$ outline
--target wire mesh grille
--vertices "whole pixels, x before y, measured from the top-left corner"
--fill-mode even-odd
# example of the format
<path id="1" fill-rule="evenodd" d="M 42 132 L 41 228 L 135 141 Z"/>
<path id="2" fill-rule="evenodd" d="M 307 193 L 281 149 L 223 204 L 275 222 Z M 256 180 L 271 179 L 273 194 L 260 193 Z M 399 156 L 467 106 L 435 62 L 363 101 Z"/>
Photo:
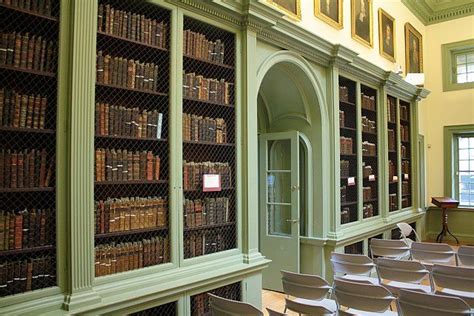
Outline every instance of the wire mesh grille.
<path id="1" fill-rule="evenodd" d="M 340 76 L 339 81 L 339 97 L 340 103 L 339 107 L 340 147 L 340 177 L 341 185 L 340 189 L 341 203 L 341 211 L 340 216 L 341 224 L 358 221 L 358 194 L 357 175 L 358 171 L 357 152 L 357 116 L 355 82 L 349 80 Z"/>
<path id="2" fill-rule="evenodd" d="M 55 178 L 57 83 L 56 75 L 59 26 L 59 1 L 14 1 L 0 0 L 0 297 L 53 286 L 56 284 L 56 256 L 55 247 L 56 215 Z"/>
<path id="3" fill-rule="evenodd" d="M 349 254 L 363 254 L 363 250 L 364 242 L 362 241 L 361 241 L 345 246 L 344 249 L 344 253 Z"/>
<path id="4" fill-rule="evenodd" d="M 95 216 L 96 276 L 118 273 L 164 263 L 170 261 L 170 244 L 168 232 L 168 202 L 169 156 L 168 134 L 169 124 L 169 35 L 170 15 L 169 11 L 144 1 L 123 1 L 106 0 L 98 2 L 97 54 L 96 67 L 95 158 Z"/>
<path id="5" fill-rule="evenodd" d="M 241 283 L 237 282 L 229 285 L 214 289 L 205 293 L 198 294 L 191 297 L 191 316 L 197 316 L 210 315 L 209 301 L 209 297 L 206 293 L 211 293 L 220 297 L 234 300 L 239 301 L 241 300 Z"/>
<path id="6" fill-rule="evenodd" d="M 378 163 L 377 146 L 378 140 L 377 127 L 378 123 L 377 110 L 377 90 L 361 85 L 361 104 L 362 114 L 361 118 L 362 132 L 362 154 L 363 193 L 363 218 L 367 218 L 378 215 L 379 211 L 378 206 L 378 180 L 379 176 L 378 171 Z"/>
<path id="7" fill-rule="evenodd" d="M 401 164 L 402 180 L 402 208 L 410 207 L 412 204 L 412 189 L 411 166 L 411 130 L 410 112 L 411 108 L 409 103 L 402 101 L 400 101 L 399 115 L 400 119 L 400 129 L 401 151 L 402 160 Z"/>
<path id="8" fill-rule="evenodd" d="M 236 247 L 236 195 L 235 188 L 236 174 L 234 81 L 235 77 L 235 35 L 231 33 L 185 16 L 183 36 L 183 126 L 183 159 L 184 219 L 184 258 L 190 258 L 234 248 Z M 206 192 L 203 188 L 203 178 L 210 174 L 220 174 L 221 191 Z"/>
<path id="9" fill-rule="evenodd" d="M 387 114 L 388 146 L 388 154 L 389 158 L 388 162 L 389 178 L 389 211 L 391 212 L 399 209 L 399 193 L 398 186 L 399 182 L 398 171 L 398 167 L 399 163 L 398 158 L 398 148 L 397 144 L 398 130 L 396 121 L 397 119 L 397 111 L 396 98 L 387 95 Z"/>
<path id="10" fill-rule="evenodd" d="M 177 302 L 172 302 L 165 304 L 145 310 L 131 314 L 133 316 L 173 316 L 177 315 Z"/>

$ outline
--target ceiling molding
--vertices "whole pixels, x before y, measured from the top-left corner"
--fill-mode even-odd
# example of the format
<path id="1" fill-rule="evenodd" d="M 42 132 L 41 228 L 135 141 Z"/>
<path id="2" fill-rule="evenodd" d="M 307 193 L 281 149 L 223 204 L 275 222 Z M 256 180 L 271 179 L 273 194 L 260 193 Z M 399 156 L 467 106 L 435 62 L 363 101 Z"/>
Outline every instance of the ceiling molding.
<path id="1" fill-rule="evenodd" d="M 474 14 L 474 0 L 459 0 L 455 1 L 445 0 L 402 0 L 402 3 L 425 25 L 429 25 L 443 22 L 467 16 Z"/>

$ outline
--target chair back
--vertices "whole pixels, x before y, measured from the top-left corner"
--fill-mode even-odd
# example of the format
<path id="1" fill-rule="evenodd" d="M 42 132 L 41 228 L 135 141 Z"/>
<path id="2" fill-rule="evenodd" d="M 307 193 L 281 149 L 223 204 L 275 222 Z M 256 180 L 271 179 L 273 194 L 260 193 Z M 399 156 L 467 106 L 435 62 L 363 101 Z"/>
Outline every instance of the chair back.
<path id="1" fill-rule="evenodd" d="M 288 314 L 275 311 L 269 308 L 266 308 L 267 311 L 269 316 L 287 316 Z"/>
<path id="2" fill-rule="evenodd" d="M 453 266 L 439 265 L 435 264 L 432 269 L 432 275 L 434 284 L 438 287 L 474 293 L 474 268 L 468 267 L 457 267 Z"/>
<path id="3" fill-rule="evenodd" d="M 458 265 L 474 267 L 474 246 L 460 246 L 457 253 L 458 263 Z"/>
<path id="4" fill-rule="evenodd" d="M 377 272 L 381 282 L 385 280 L 410 283 L 415 283 L 420 284 L 423 279 L 429 279 L 429 271 L 421 263 L 417 261 L 405 260 L 397 260 L 386 258 L 375 258 Z"/>
<path id="5" fill-rule="evenodd" d="M 420 237 L 418 235 L 414 229 L 408 223 L 402 222 L 400 223 L 398 223 L 397 226 L 400 230 L 402 237 L 402 238 L 408 246 L 411 246 L 412 242 L 413 242 L 409 237 L 413 232 L 415 236 L 415 241 L 421 241 Z"/>
<path id="6" fill-rule="evenodd" d="M 368 312 L 384 312 L 389 308 L 391 303 L 395 299 L 387 289 L 382 286 L 378 285 L 346 281 L 337 277 L 334 281 L 334 292 L 338 306 L 342 306 Z"/>
<path id="7" fill-rule="evenodd" d="M 464 300 L 454 297 L 430 294 L 406 290 L 400 290 L 399 307 L 403 316 L 417 316 L 421 315 L 438 316 L 470 315 L 470 308 Z"/>
<path id="8" fill-rule="evenodd" d="M 282 277 L 282 283 L 285 294 L 298 298 L 313 300 L 321 300 L 326 297 L 331 287 L 326 280 L 316 275 L 312 275 L 296 273 L 287 271 L 281 271 Z"/>
<path id="9" fill-rule="evenodd" d="M 411 255 L 414 260 L 425 261 L 431 263 L 442 263 L 447 264 L 452 263 L 455 258 L 455 253 L 451 247 L 448 244 L 440 243 L 414 242 L 411 247 Z"/>
<path id="10" fill-rule="evenodd" d="M 372 238 L 370 241 L 370 246 L 371 254 L 372 258 L 377 257 L 398 258 L 402 258 L 410 256 L 410 249 L 404 241 L 400 240 L 389 240 Z"/>
<path id="11" fill-rule="evenodd" d="M 337 253 L 333 252 L 330 259 L 333 267 L 333 271 L 334 275 L 339 274 L 362 275 L 369 276 L 372 271 L 374 267 L 374 263 L 368 256 L 355 254 L 349 254 Z"/>
<path id="12" fill-rule="evenodd" d="M 263 316 L 263 313 L 257 308 L 251 304 L 237 301 L 223 298 L 210 293 L 208 293 L 210 300 L 210 305 L 211 315 L 216 316 L 235 316 L 240 315 L 259 316 Z"/>
<path id="13" fill-rule="evenodd" d="M 286 298 L 285 299 L 285 305 L 287 309 L 297 312 L 299 314 L 309 315 L 313 316 L 334 315 L 334 312 L 328 309 L 322 305 L 315 305 L 307 304 Z"/>

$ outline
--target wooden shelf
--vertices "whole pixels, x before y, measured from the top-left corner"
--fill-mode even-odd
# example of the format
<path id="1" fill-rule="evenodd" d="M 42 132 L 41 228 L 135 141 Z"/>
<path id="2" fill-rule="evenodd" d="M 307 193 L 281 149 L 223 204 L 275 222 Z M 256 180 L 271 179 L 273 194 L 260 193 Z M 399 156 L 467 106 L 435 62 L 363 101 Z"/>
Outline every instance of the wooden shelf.
<path id="1" fill-rule="evenodd" d="M 358 203 L 358 201 L 350 201 L 346 202 L 341 202 L 341 207 L 349 206 L 353 205 L 357 205 Z"/>
<path id="2" fill-rule="evenodd" d="M 350 102 L 346 101 L 339 101 L 340 105 L 347 106 L 355 107 L 356 106 L 355 103 Z"/>
<path id="3" fill-rule="evenodd" d="M 364 199 L 363 204 L 376 202 L 379 200 L 376 198 L 373 199 L 365 200 Z"/>
<path id="4" fill-rule="evenodd" d="M 410 158 L 406 158 L 402 157 L 401 159 L 405 161 L 409 161 L 412 159 Z"/>
<path id="5" fill-rule="evenodd" d="M 235 144 L 233 143 L 220 143 L 201 141 L 183 141 L 184 144 L 189 145 L 198 145 L 211 146 L 230 147 L 235 147 Z"/>
<path id="6" fill-rule="evenodd" d="M 401 140 L 402 143 L 410 145 L 412 143 L 409 141 L 405 140 Z"/>
<path id="7" fill-rule="evenodd" d="M 96 86 L 99 87 L 115 89 L 119 89 L 121 90 L 134 92 L 146 94 L 156 96 L 166 97 L 169 95 L 168 94 L 160 92 L 150 90 L 146 90 L 133 88 L 131 88 L 117 85 L 101 83 L 96 82 Z"/>
<path id="8" fill-rule="evenodd" d="M 397 154 L 397 151 L 395 150 L 388 150 L 388 153 L 391 154 Z"/>
<path id="9" fill-rule="evenodd" d="M 10 10 L 25 14 L 32 16 L 39 17 L 46 20 L 57 22 L 58 20 L 58 18 L 39 13 L 29 10 L 24 9 L 9 5 L 5 4 L 0 4 L 0 8 L 4 8 Z"/>
<path id="10" fill-rule="evenodd" d="M 369 113 L 375 114 L 378 112 L 375 110 L 373 110 L 361 107 L 361 110 L 366 112 Z"/>
<path id="11" fill-rule="evenodd" d="M 139 185 L 144 184 L 149 185 L 156 184 L 154 185 L 162 184 L 166 184 L 169 182 L 166 180 L 127 180 L 123 181 L 105 181 L 99 182 L 95 181 L 95 185 L 98 186 L 119 185 Z"/>
<path id="12" fill-rule="evenodd" d="M 400 118 L 400 123 L 404 125 L 408 125 L 411 123 L 409 122 L 411 121 Z"/>
<path id="13" fill-rule="evenodd" d="M 168 231 L 168 227 L 150 227 L 152 228 L 147 228 L 130 230 L 124 231 L 112 232 L 100 234 L 95 234 L 95 238 L 97 239 L 101 239 L 114 237 L 125 236 L 135 235 L 147 233 L 161 232 Z"/>
<path id="14" fill-rule="evenodd" d="M 233 227 L 237 224 L 234 222 L 229 222 L 225 223 L 211 225 L 207 225 L 195 227 L 185 227 L 184 230 L 186 232 L 196 231 L 203 230 L 212 230 L 210 229 L 224 228 Z"/>
<path id="15" fill-rule="evenodd" d="M 183 97 L 183 100 L 186 101 L 196 102 L 201 103 L 213 105 L 220 106 L 226 108 L 233 108 L 235 107 L 231 104 L 224 104 L 216 102 L 209 101 L 196 99 L 187 97 Z"/>
<path id="16" fill-rule="evenodd" d="M 227 188 L 222 188 L 221 191 L 215 191 L 203 192 L 202 189 L 183 189 L 183 192 L 188 193 L 204 193 L 202 194 L 211 193 L 218 193 L 224 191 L 231 191 L 236 189 L 234 188 L 230 188 L 231 187 Z"/>
<path id="17" fill-rule="evenodd" d="M 397 124 L 395 123 L 397 122 L 389 121 L 388 120 L 388 124 L 394 127 L 396 127 Z"/>
<path id="18" fill-rule="evenodd" d="M 55 191 L 55 187 L 32 187 L 28 188 L 0 188 L 0 193 L 13 193 L 32 192 L 53 192 Z"/>
<path id="19" fill-rule="evenodd" d="M 56 75 L 55 73 L 37 70 L 32 69 L 28 69 L 19 67 L 15 67 L 11 65 L 0 65 L 0 70 L 4 70 L 11 71 L 20 72 L 22 73 L 35 75 L 53 78 L 57 76 Z"/>
<path id="20" fill-rule="evenodd" d="M 144 137 L 146 138 L 140 138 L 131 136 L 127 136 L 107 135 L 100 135 L 96 134 L 95 137 L 101 139 L 106 139 L 121 140 L 125 140 L 130 141 L 128 140 L 139 141 L 143 141 L 162 142 L 167 142 L 167 139 L 161 138 L 163 139 Z"/>
<path id="21" fill-rule="evenodd" d="M 27 128 L 7 127 L 0 127 L 0 131 L 7 132 L 13 132 L 26 133 L 45 134 L 49 134 L 54 135 L 56 131 L 52 129 L 45 129 Z"/>
<path id="22" fill-rule="evenodd" d="M 183 58 L 184 56 L 185 60 L 187 59 L 191 61 L 202 63 L 212 66 L 217 66 L 226 69 L 234 70 L 234 67 L 229 65 L 224 64 L 210 61 L 204 59 L 196 58 L 196 57 L 184 54 L 183 53 Z"/>
<path id="23" fill-rule="evenodd" d="M 354 176 L 341 176 L 340 179 L 343 180 L 347 180 L 348 178 L 352 178 L 356 179 L 358 177 Z"/>
<path id="24" fill-rule="evenodd" d="M 354 157 L 357 158 L 357 154 L 352 154 L 340 153 L 340 156 L 350 157 Z"/>
<path id="25" fill-rule="evenodd" d="M 373 136 L 377 136 L 377 133 L 372 132 L 362 131 L 362 134 L 365 135 Z"/>
<path id="26" fill-rule="evenodd" d="M 409 197 L 413 194 L 402 194 L 402 197 Z"/>
<path id="27" fill-rule="evenodd" d="M 379 157 L 376 155 L 362 155 L 363 158 L 376 159 Z"/>
<path id="28" fill-rule="evenodd" d="M 0 257 L 5 256 L 10 256 L 28 254 L 38 252 L 42 252 L 54 250 L 56 248 L 52 245 L 45 245 L 47 246 L 42 246 L 30 248 L 7 250 L 0 251 Z"/>
<path id="29" fill-rule="evenodd" d="M 358 130 L 355 128 L 342 126 L 341 128 L 340 126 L 340 130 L 351 132 L 355 132 Z"/>
<path id="30" fill-rule="evenodd" d="M 141 46 L 143 47 L 150 48 L 164 52 L 168 52 L 169 51 L 165 48 L 149 44 L 134 40 L 124 37 L 112 34 L 107 33 L 102 31 L 97 31 L 97 33 L 100 37 L 113 39 L 122 41 L 128 43 Z"/>

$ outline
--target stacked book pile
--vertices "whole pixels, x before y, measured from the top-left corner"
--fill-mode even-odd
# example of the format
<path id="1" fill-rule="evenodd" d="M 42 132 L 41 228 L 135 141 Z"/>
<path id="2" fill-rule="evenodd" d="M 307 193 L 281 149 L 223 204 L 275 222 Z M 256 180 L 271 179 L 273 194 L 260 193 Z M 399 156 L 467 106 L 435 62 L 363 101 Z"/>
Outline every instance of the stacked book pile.
<path id="1" fill-rule="evenodd" d="M 201 141 L 205 142 L 222 143 L 227 143 L 227 124 L 223 118 L 212 118 L 189 114 L 183 112 L 183 137 L 184 141 L 193 141 L 197 142 Z"/>
<path id="2" fill-rule="evenodd" d="M 362 144 L 362 151 L 364 156 L 376 156 L 376 145 L 367 141 L 364 141 Z"/>

